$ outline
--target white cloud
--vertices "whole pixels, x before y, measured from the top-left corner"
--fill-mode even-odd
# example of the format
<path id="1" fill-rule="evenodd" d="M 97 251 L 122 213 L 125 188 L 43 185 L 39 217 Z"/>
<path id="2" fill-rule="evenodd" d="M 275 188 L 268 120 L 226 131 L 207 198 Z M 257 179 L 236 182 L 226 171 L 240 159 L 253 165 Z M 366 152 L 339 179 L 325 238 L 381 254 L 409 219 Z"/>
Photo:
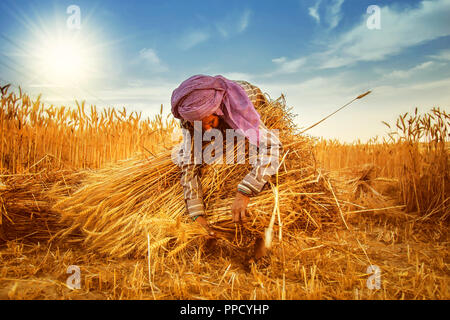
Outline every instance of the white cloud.
<path id="1" fill-rule="evenodd" d="M 244 32 L 249 26 L 252 14 L 252 10 L 246 9 L 242 11 L 244 12 L 232 13 L 227 14 L 224 18 L 214 24 L 219 33 L 225 38 L 237 34 Z"/>
<path id="2" fill-rule="evenodd" d="M 341 8 L 345 0 L 330 0 L 322 7 L 324 12 L 324 19 L 326 24 L 328 25 L 329 29 L 333 29 L 338 26 L 342 18 L 342 13 Z M 321 17 L 319 13 L 319 9 L 321 6 L 323 0 L 317 0 L 313 6 L 308 8 L 308 12 L 311 17 L 315 20 L 318 25 L 321 21 Z"/>
<path id="3" fill-rule="evenodd" d="M 307 132 L 307 134 L 324 137 L 328 139 L 337 139 L 347 142 L 352 142 L 358 139 L 365 141 L 376 136 L 386 136 L 386 128 L 380 121 L 394 122 L 400 114 L 412 111 L 417 106 L 420 112 L 427 112 L 433 107 L 439 107 L 445 110 L 449 108 L 450 94 L 450 79 L 443 79 L 430 82 L 419 80 L 414 85 L 376 85 L 372 88 L 368 88 L 364 82 L 352 85 L 355 75 L 351 73 L 342 73 L 337 75 L 326 77 L 317 77 L 298 83 L 260 83 L 261 90 L 268 93 L 273 98 L 279 97 L 281 93 L 285 94 L 287 105 L 294 108 L 293 112 L 299 116 L 294 120 L 301 128 L 305 128 L 315 123 L 335 111 L 346 103 L 367 90 L 372 89 L 372 93 L 361 100 L 357 100 L 351 105 L 339 112 L 316 127 Z M 426 65 L 421 65 L 423 70 L 427 69 Z"/>
<path id="4" fill-rule="evenodd" d="M 279 71 L 283 73 L 293 73 L 297 72 L 300 68 L 302 66 L 305 64 L 306 60 L 305 58 L 298 58 L 300 59 L 296 59 L 289 61 L 282 62 Z"/>
<path id="5" fill-rule="evenodd" d="M 225 38 L 227 38 L 229 35 L 229 31 L 222 25 L 218 23 L 217 22 L 216 27 L 217 29 L 221 35 Z"/>
<path id="6" fill-rule="evenodd" d="M 203 42 L 207 41 L 210 37 L 210 35 L 207 31 L 201 30 L 195 30 L 185 33 L 180 41 L 180 48 L 183 50 L 188 50 L 198 45 Z"/>
<path id="7" fill-rule="evenodd" d="M 103 90 L 99 93 L 106 99 L 113 101 L 121 100 L 138 99 L 149 99 L 153 100 L 158 99 L 162 99 L 166 100 L 169 99 L 173 89 L 177 87 L 177 84 L 172 84 L 158 85 L 154 84 L 148 85 L 140 81 L 141 86 L 137 87 L 125 87 L 122 89 L 107 90 Z"/>
<path id="8" fill-rule="evenodd" d="M 406 48 L 421 44 L 437 38 L 450 35 L 450 29 L 448 26 L 448 16 L 450 16 L 450 0 L 427 1 L 423 0 L 417 8 L 407 10 L 400 12 L 392 9 L 388 6 L 381 8 L 381 30 L 369 30 L 366 25 L 366 15 L 356 27 L 342 35 L 338 40 L 329 46 L 329 50 L 324 53 L 317 54 L 316 56 L 322 63 L 321 68 L 335 68 L 361 61 L 378 61 L 383 60 L 390 56 L 400 53 Z"/>
<path id="9" fill-rule="evenodd" d="M 246 30 L 250 22 L 250 18 L 252 13 L 249 9 L 245 10 L 240 20 L 240 23 L 238 28 L 238 32 L 240 32 L 240 33 Z"/>
<path id="10" fill-rule="evenodd" d="M 228 79 L 233 80 L 239 80 L 248 81 L 252 81 L 253 77 L 253 75 L 247 73 L 235 72 L 231 72 L 227 73 L 222 73 L 221 75 Z"/>
<path id="11" fill-rule="evenodd" d="M 154 49 L 150 49 L 144 48 L 139 53 L 140 58 L 141 58 L 144 60 L 150 62 L 148 63 L 159 65 L 161 62 L 157 54 Z"/>
<path id="12" fill-rule="evenodd" d="M 395 70 L 389 73 L 384 76 L 386 79 L 406 79 L 411 77 L 419 72 L 423 71 L 424 70 L 429 69 L 434 66 L 436 66 L 436 63 L 432 61 L 428 61 L 407 70 Z"/>
<path id="13" fill-rule="evenodd" d="M 129 111 L 133 111 L 142 112 L 144 118 L 148 116 L 152 117 L 159 112 L 162 103 L 164 107 L 164 114 L 169 114 L 171 109 L 171 97 L 173 90 L 180 84 L 169 82 L 161 79 L 157 81 L 155 80 L 148 81 L 148 80 L 128 82 L 128 86 L 121 87 L 108 90 L 100 90 L 95 92 L 98 97 L 112 106 L 125 107 Z M 105 102 L 101 105 L 105 106 Z M 133 83 L 137 86 L 132 86 Z"/>
<path id="14" fill-rule="evenodd" d="M 333 0 L 331 5 L 328 6 L 326 12 L 325 18 L 328 24 L 330 29 L 333 29 L 338 26 L 338 25 L 342 18 L 342 15 L 341 8 L 344 2 L 344 0 Z"/>
<path id="15" fill-rule="evenodd" d="M 439 54 L 428 56 L 431 58 L 437 60 L 450 61 L 450 50 L 443 50 L 438 53 Z"/>
<path id="16" fill-rule="evenodd" d="M 297 59 L 291 60 L 289 60 L 285 57 L 282 57 L 278 58 L 272 59 L 272 63 L 273 62 L 278 66 L 275 72 L 265 75 L 265 77 L 270 77 L 275 75 L 284 74 L 290 74 L 295 73 L 300 70 L 301 67 L 306 64 L 307 58 L 303 57 Z"/>
<path id="17" fill-rule="evenodd" d="M 308 8 L 309 15 L 319 24 L 320 24 L 320 16 L 318 12 L 318 9 L 320 5 L 321 1 L 322 0 L 317 0 L 314 6 Z"/>
<path id="18" fill-rule="evenodd" d="M 423 0 L 416 8 L 399 11 L 387 6 L 381 8 L 381 30 L 368 30 L 366 22 L 368 15 L 364 14 L 358 24 L 352 29 L 346 32 L 330 43 L 324 50 L 312 54 L 306 57 L 300 57 L 292 61 L 301 61 L 313 69 L 332 69 L 351 65 L 358 62 L 381 61 L 400 53 L 405 49 L 419 45 L 441 37 L 450 36 L 450 29 L 448 25 L 448 18 L 450 14 L 450 0 L 437 0 L 433 1 Z M 343 0 L 335 0 L 334 5 L 330 6 L 327 10 L 336 14 L 328 17 L 330 28 L 337 25 Z M 439 54 L 429 57 L 436 60 L 450 60 L 450 50 L 443 50 Z M 280 71 L 295 70 L 295 68 L 289 69 L 288 61 L 278 61 L 283 67 Z M 272 61 L 277 63 L 276 58 Z"/>
<path id="19" fill-rule="evenodd" d="M 132 61 L 131 62 L 132 65 L 137 65 L 142 66 L 149 70 L 153 72 L 165 72 L 169 70 L 169 69 L 166 64 L 164 64 L 157 54 L 156 50 L 155 50 L 151 48 L 144 48 L 139 51 L 138 57 Z"/>
<path id="20" fill-rule="evenodd" d="M 286 60 L 286 57 L 282 57 L 278 58 L 272 59 L 272 63 L 273 62 L 277 64 L 280 64 L 286 62 L 287 58 Z"/>

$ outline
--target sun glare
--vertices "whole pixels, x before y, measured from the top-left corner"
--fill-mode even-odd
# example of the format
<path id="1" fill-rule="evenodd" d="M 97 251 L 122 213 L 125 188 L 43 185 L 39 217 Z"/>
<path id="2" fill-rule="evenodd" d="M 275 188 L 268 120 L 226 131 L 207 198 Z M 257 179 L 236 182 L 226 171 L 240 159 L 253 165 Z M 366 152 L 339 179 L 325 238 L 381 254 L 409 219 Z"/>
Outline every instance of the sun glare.
<path id="1" fill-rule="evenodd" d="M 36 72 L 40 75 L 41 80 L 60 86 L 80 85 L 86 82 L 92 74 L 95 60 L 94 52 L 90 50 L 90 46 L 79 39 L 75 37 L 65 36 L 66 37 L 50 38 L 44 39 L 37 48 L 35 63 Z"/>

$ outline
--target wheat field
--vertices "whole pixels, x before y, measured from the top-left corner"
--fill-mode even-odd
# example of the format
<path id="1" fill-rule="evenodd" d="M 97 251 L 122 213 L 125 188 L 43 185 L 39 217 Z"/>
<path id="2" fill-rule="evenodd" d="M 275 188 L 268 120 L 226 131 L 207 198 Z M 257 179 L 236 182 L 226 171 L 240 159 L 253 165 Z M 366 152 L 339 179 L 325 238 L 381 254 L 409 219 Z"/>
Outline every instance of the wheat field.
<path id="1" fill-rule="evenodd" d="M 449 241 L 448 234 L 450 206 L 449 136 L 450 114 L 439 108 L 401 115 L 396 119 L 386 119 L 386 137 L 363 143 L 348 144 L 301 135 L 283 95 L 258 110 L 268 128 L 278 128 L 283 145 L 282 163 L 278 174 L 249 205 L 250 220 L 244 226 L 231 223 L 230 209 L 236 185 L 249 169 L 247 165 L 211 166 L 204 170 L 202 181 L 208 218 L 219 235 L 214 242 L 201 227 L 187 219 L 178 168 L 170 161 L 171 149 L 181 141 L 173 138 L 179 130 L 177 121 L 171 116 L 164 117 L 163 107 L 154 119 L 142 119 L 142 115 L 112 108 L 100 109 L 77 101 L 74 107 L 44 105 L 39 98 L 33 100 L 21 90 L 14 91 L 7 85 L 1 88 L 0 132 L 0 299 L 184 299 L 193 300 L 224 299 L 273 300 L 322 299 L 450 299 Z M 269 254 L 256 264 L 246 263 L 256 236 L 263 234 L 272 222 L 273 239 Z M 80 287 L 76 290 L 68 284 L 68 266 L 77 266 L 80 271 Z M 372 282 L 376 268 L 379 282 Z"/>

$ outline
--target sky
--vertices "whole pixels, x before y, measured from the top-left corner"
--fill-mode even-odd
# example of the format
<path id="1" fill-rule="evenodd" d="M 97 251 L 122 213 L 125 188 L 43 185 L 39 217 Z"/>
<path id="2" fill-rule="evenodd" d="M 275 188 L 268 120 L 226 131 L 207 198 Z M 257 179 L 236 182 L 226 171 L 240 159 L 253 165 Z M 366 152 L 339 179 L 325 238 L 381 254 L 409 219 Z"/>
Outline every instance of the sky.
<path id="1" fill-rule="evenodd" d="M 168 0 L 148 1 L 130 0 L 124 1 L 2 0 L 0 4 L 0 85 L 10 83 L 35 97 L 42 92 L 41 100 L 49 104 L 75 106 L 75 99 L 101 107 L 116 107 L 138 112 L 150 117 L 159 112 L 162 104 L 165 115 L 170 113 L 170 99 L 172 92 L 182 81 L 196 74 L 221 75 L 233 80 L 246 80 L 256 85 L 275 99 L 283 95 L 296 116 L 295 120 L 301 129 L 320 120 L 360 94 L 372 89 L 371 94 L 349 106 L 307 133 L 311 135 L 348 142 L 386 136 L 387 128 L 381 121 L 393 123 L 398 115 L 418 109 L 424 113 L 435 107 L 450 110 L 450 0 L 304 0 L 263 1 L 209 0 L 182 1 Z"/>

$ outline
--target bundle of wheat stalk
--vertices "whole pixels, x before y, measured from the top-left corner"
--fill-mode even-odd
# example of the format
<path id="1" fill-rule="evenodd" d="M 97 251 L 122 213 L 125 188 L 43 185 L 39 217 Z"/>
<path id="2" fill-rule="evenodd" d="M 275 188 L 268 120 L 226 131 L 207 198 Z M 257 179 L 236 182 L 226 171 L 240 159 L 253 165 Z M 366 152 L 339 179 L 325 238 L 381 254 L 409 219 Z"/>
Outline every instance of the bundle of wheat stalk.
<path id="1" fill-rule="evenodd" d="M 46 242 L 60 230 L 64 230 L 67 226 L 61 223 L 59 214 L 51 209 L 51 199 L 48 198 L 47 192 L 54 183 L 58 181 L 64 181 L 75 187 L 80 179 L 79 175 L 73 172 L 69 175 L 67 171 L 61 171 L 57 172 L 43 172 L 39 174 L 29 174 L 7 175 L 2 176 L 4 183 L 0 181 L 0 240 L 21 240 L 29 242 Z M 75 233 L 71 236 L 75 239 Z"/>
<path id="2" fill-rule="evenodd" d="M 398 201 L 398 180 L 396 179 L 381 177 L 379 173 L 380 169 L 373 164 L 367 163 L 362 165 L 333 171 L 327 171 L 326 175 L 336 185 L 335 191 L 340 203 L 346 206 L 346 215 L 369 213 L 380 213 L 393 215 L 397 215 L 402 212 L 406 206 Z"/>
<path id="3" fill-rule="evenodd" d="M 84 235 L 84 245 L 97 252 L 115 257 L 134 256 L 145 256 L 149 248 L 163 247 L 170 250 L 169 255 L 174 255 L 191 244 L 201 242 L 208 238 L 206 231 L 188 219 L 180 179 L 180 169 L 172 162 L 171 151 L 145 158 L 141 155 L 109 165 L 99 170 L 85 172 L 79 188 L 75 189 L 62 181 L 54 185 L 48 195 L 55 203 L 52 209 L 61 215 L 63 223 L 71 226 L 60 231 L 55 238 L 64 239 L 79 231 Z M 258 110 L 268 129 L 280 129 L 280 139 L 284 147 L 279 172 L 258 196 L 252 199 L 248 209 L 251 218 L 244 225 L 235 225 L 231 220 L 231 205 L 235 195 L 237 185 L 250 169 L 250 164 L 222 165 L 212 164 L 203 168 L 202 181 L 206 213 L 210 222 L 218 233 L 218 237 L 234 248 L 243 249 L 250 247 L 252 238 L 263 235 L 270 224 L 275 226 L 276 236 L 279 242 L 283 240 L 283 231 L 293 227 L 309 225 L 320 229 L 323 221 L 332 219 L 335 215 L 337 201 L 330 189 L 331 185 L 316 173 L 311 141 L 307 138 L 298 135 L 283 96 Z"/>

